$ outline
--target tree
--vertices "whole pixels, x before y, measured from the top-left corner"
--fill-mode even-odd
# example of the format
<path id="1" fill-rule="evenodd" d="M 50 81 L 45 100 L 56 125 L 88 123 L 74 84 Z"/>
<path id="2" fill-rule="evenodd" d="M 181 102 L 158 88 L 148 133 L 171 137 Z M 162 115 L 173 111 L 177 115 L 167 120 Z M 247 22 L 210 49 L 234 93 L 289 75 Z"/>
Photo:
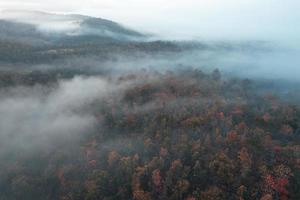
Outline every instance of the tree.
<path id="1" fill-rule="evenodd" d="M 225 197 L 223 195 L 223 191 L 216 186 L 212 186 L 210 187 L 206 190 L 202 192 L 201 193 L 201 199 L 208 200 L 225 200 Z"/>
<path id="2" fill-rule="evenodd" d="M 251 156 L 249 155 L 248 151 L 244 146 L 238 153 L 238 159 L 240 160 L 241 166 L 241 172 L 243 177 L 249 172 L 251 168 L 252 162 Z"/>

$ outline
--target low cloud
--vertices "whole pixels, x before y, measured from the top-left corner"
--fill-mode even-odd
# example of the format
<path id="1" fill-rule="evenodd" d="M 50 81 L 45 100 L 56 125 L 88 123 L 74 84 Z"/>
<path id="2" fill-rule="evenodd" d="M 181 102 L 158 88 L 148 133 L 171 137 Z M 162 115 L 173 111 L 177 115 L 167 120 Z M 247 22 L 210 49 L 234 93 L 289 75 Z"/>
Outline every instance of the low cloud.
<path id="1" fill-rule="evenodd" d="M 96 120 L 87 107 L 94 101 L 99 100 L 115 88 L 102 78 L 94 77 L 87 78 L 83 77 L 76 77 L 71 80 L 64 81 L 60 81 L 57 86 L 50 88 L 45 86 L 23 87 L 23 86 L 11 88 L 1 92 L 0 100 L 0 141 L 1 147 L 0 151 L 4 153 L 14 148 L 25 150 L 31 149 L 39 146 L 44 147 L 48 145 L 54 145 L 52 141 L 58 141 L 68 137 L 68 142 L 78 135 L 88 133 L 94 126 Z"/>

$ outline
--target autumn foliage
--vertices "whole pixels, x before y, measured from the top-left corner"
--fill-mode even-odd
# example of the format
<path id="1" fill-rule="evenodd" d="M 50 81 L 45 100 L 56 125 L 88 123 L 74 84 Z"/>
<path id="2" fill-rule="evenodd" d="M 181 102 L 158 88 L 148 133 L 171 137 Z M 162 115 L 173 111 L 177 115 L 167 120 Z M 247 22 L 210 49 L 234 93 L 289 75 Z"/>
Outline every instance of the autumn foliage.
<path id="1" fill-rule="evenodd" d="M 206 74 L 198 70 L 188 70 L 162 73 L 145 71 L 134 74 L 119 77 L 114 80 L 116 84 L 123 86 L 121 91 L 113 92 L 104 99 L 91 105 L 96 121 L 95 130 L 87 134 L 69 151 L 63 147 L 47 153 L 43 152 L 31 162 L 39 163 L 33 170 L 33 165 L 24 161 L 16 164 L 18 168 L 11 165 L 6 177 L 0 181 L 7 194 L 15 191 L 15 199 L 33 199 L 104 200 L 226 200 L 271 200 L 300 199 L 300 111 L 298 107 L 287 103 L 275 97 L 256 93 L 255 84 L 248 81 L 238 80 L 222 79 L 219 72 L 215 71 L 211 74 Z M 28 191 L 40 195 L 21 196 Z"/>

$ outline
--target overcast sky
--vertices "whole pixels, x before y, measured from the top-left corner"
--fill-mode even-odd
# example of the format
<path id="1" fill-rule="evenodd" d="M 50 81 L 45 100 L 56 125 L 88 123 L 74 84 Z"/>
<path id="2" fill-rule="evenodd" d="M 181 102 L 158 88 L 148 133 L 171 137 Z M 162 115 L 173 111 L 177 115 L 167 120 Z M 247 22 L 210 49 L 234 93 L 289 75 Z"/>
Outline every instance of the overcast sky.
<path id="1" fill-rule="evenodd" d="M 95 16 L 113 20 L 137 29 L 170 37 L 176 38 L 219 39 L 226 39 L 233 40 L 248 39 L 279 40 L 299 41 L 300 37 L 300 1 L 296 0 L 0 0 L 0 10 L 20 9 L 31 10 L 36 10 L 59 13 L 76 13 Z"/>

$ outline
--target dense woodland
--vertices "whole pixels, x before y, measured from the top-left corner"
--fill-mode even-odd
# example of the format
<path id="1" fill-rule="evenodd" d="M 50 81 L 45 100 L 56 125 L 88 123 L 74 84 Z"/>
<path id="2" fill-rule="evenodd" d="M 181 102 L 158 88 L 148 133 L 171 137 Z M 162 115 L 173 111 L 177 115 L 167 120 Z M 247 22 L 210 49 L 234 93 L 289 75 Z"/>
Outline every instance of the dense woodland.
<path id="1" fill-rule="evenodd" d="M 100 60 L 105 60 L 110 59 L 117 55 L 122 56 L 128 56 L 150 54 L 156 55 L 163 52 L 168 53 L 172 52 L 173 53 L 195 48 L 192 44 L 186 45 L 178 45 L 174 43 L 162 41 L 146 42 L 126 42 L 114 41 L 109 38 L 94 36 L 77 36 L 79 37 L 64 38 L 57 41 L 60 45 L 51 44 L 53 45 L 34 46 L 21 43 L 8 41 L 6 40 L 0 41 L 0 63 L 29 64 L 43 64 L 55 61 L 56 60 L 73 59 L 78 57 L 95 56 Z"/>
<path id="2" fill-rule="evenodd" d="M 222 78 L 218 69 L 208 75 L 199 70 L 184 70 L 180 71 L 155 72 L 143 71 L 110 78 L 112 82 L 123 89 L 112 92 L 104 98 L 87 105 L 97 122 L 92 130 L 80 135 L 76 141 L 67 139 L 57 143 L 56 148 L 42 148 L 29 153 L 18 150 L 1 155 L 0 168 L 0 200 L 52 200 L 56 199 L 65 200 L 222 200 L 275 200 L 300 199 L 300 111 L 298 106 L 289 104 L 269 93 L 264 94 L 258 93 L 254 83 L 248 80 L 228 79 Z M 56 82 L 51 78 L 51 82 Z"/>

